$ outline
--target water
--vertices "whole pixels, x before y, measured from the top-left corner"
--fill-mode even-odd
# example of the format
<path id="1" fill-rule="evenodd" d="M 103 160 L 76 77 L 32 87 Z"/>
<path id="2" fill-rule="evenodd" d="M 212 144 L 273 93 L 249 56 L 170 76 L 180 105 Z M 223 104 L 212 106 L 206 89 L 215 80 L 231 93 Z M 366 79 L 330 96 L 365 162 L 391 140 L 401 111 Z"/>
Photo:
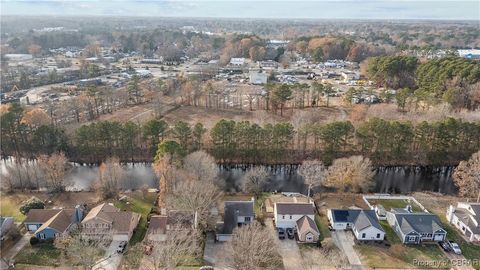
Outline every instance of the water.
<path id="1" fill-rule="evenodd" d="M 407 193 L 417 191 L 429 191 L 447 194 L 453 194 L 457 192 L 452 179 L 452 175 L 454 167 L 447 167 L 393 166 L 391 167 L 380 167 L 376 169 L 376 173 L 374 179 L 376 183 L 374 191 L 382 193 Z M 266 166 L 266 168 L 271 174 L 271 181 L 267 187 L 268 191 L 291 192 L 307 192 L 302 178 L 296 172 L 298 165 L 277 165 L 275 166 Z M 148 163 L 129 163 L 125 165 L 126 170 L 126 174 L 120 185 L 125 189 L 137 189 L 146 186 L 154 188 L 158 188 L 158 182 L 150 164 Z M 72 163 L 73 168 L 67 180 L 69 184 L 67 190 L 89 190 L 95 182 L 98 172 L 98 166 L 89 166 L 76 163 Z M 230 192 L 239 191 L 241 186 L 240 179 L 249 167 L 248 165 L 237 165 L 233 166 L 219 165 L 220 177 L 225 180 L 225 190 Z M 12 160 L 5 160 L 0 163 L 0 178 L 5 172 L 5 165 L 11 164 Z"/>

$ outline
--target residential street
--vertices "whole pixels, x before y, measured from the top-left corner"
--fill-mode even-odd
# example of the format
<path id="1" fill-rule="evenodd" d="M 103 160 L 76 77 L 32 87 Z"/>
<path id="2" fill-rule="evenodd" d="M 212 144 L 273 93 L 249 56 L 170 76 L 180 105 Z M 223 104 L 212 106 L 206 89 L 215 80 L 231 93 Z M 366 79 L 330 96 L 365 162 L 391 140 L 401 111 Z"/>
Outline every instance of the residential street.
<path id="1" fill-rule="evenodd" d="M 277 246 L 279 254 L 283 257 L 284 270 L 294 270 L 303 269 L 302 259 L 298 245 L 295 240 L 289 239 L 287 238 L 283 240 L 278 239 L 277 231 L 274 226 L 272 219 L 267 219 L 266 224 L 271 232 Z"/>
<path id="2" fill-rule="evenodd" d="M 105 255 L 105 257 L 98 261 L 96 265 L 91 269 L 95 270 L 117 270 L 120 264 L 122 258 L 122 254 L 117 253 L 116 250 L 118 246 L 121 241 L 113 241 L 107 249 Z"/>
<path id="3" fill-rule="evenodd" d="M 358 256 L 353 247 L 354 244 L 353 235 L 349 232 L 339 230 L 337 231 L 332 231 L 331 234 L 332 238 L 337 246 L 342 250 L 347 257 L 352 269 L 364 269 Z"/>

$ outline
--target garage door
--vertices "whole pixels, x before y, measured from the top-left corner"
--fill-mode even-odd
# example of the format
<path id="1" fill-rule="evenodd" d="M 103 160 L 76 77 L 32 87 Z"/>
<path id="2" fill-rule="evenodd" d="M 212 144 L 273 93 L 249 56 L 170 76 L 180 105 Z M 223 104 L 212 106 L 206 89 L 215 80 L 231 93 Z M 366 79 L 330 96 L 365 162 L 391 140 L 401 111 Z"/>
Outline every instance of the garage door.
<path id="1" fill-rule="evenodd" d="M 28 230 L 31 231 L 36 231 L 38 228 L 38 226 L 36 225 L 28 225 Z"/>
<path id="2" fill-rule="evenodd" d="M 443 241 L 444 239 L 444 235 L 442 234 L 436 234 L 434 237 L 434 241 Z"/>

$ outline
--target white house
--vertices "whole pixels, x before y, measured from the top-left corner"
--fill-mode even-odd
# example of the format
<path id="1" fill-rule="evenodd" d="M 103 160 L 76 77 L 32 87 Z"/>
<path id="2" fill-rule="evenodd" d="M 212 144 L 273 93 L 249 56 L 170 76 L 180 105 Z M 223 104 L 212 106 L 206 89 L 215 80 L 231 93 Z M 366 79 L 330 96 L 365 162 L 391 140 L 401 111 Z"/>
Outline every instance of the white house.
<path id="1" fill-rule="evenodd" d="M 480 203 L 471 203 L 459 202 L 456 207 L 452 205 L 450 205 L 447 211 L 447 220 L 463 233 L 468 240 L 474 242 L 480 241 Z"/>
<path id="2" fill-rule="evenodd" d="M 220 223 L 217 223 L 216 234 L 216 240 L 222 242 L 230 240 L 233 231 L 237 226 L 241 226 L 250 224 L 254 220 L 255 216 L 254 207 L 254 201 L 253 199 L 250 201 L 224 201 L 224 221 Z"/>
<path id="3" fill-rule="evenodd" d="M 367 241 L 368 240 L 383 240 L 385 236 L 385 232 L 380 224 L 377 218 L 374 210 L 350 209 L 328 209 L 327 216 L 330 224 L 334 230 L 351 230 L 355 236 L 357 240 Z"/>
<path id="4" fill-rule="evenodd" d="M 314 215 L 315 215 L 313 203 L 274 203 L 274 218 L 275 224 L 277 228 L 295 228 L 297 220 L 298 220 L 304 216 L 308 217 L 312 220 L 314 220 Z"/>
<path id="5" fill-rule="evenodd" d="M 245 63 L 245 58 L 231 58 L 230 63 L 230 65 L 237 66 L 243 66 Z"/>

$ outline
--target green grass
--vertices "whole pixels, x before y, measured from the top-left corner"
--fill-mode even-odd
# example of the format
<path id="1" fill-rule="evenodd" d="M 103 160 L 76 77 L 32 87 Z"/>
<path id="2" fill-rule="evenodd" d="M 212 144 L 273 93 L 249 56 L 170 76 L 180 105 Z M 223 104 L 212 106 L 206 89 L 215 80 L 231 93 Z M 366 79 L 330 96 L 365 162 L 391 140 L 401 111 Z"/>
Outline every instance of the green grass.
<path id="1" fill-rule="evenodd" d="M 147 193 L 144 198 L 143 193 L 133 193 L 129 195 L 127 200 L 129 204 L 123 201 L 117 201 L 113 204 L 120 209 L 135 212 L 141 214 L 141 217 L 138 225 L 135 231 L 130 240 L 130 244 L 133 245 L 142 241 L 145 236 L 147 229 L 147 219 L 150 212 L 156 199 L 157 195 L 156 193 Z"/>
<path id="2" fill-rule="evenodd" d="M 379 222 L 383 228 L 386 234 L 386 238 L 388 242 L 389 241 L 390 244 L 400 244 L 402 243 L 401 240 L 393 229 L 388 223 L 386 220 L 379 221 Z"/>
<path id="3" fill-rule="evenodd" d="M 15 263 L 34 265 L 51 266 L 55 266 L 59 265 L 61 254 L 61 250 L 55 248 L 52 244 L 46 243 L 41 243 L 43 244 L 38 244 L 34 246 L 31 246 L 28 244 L 19 252 L 15 258 Z"/>
<path id="4" fill-rule="evenodd" d="M 9 197 L 7 196 L 2 195 L 1 197 L 0 195 L 0 215 L 3 216 L 10 216 L 14 218 L 16 222 L 23 222 L 23 220 L 27 217 L 19 211 L 19 203 L 17 203 L 9 199 Z"/>
<path id="5" fill-rule="evenodd" d="M 266 199 L 269 197 L 270 193 L 265 192 L 260 194 L 259 195 L 255 200 L 254 208 L 256 217 L 257 216 L 263 216 L 262 206 Z"/>
<path id="6" fill-rule="evenodd" d="M 319 240 L 322 241 L 326 238 L 330 237 L 331 235 L 331 233 L 329 229 L 328 228 L 328 220 L 326 216 L 321 216 L 317 214 L 315 216 L 315 222 L 318 228 L 319 228 L 320 234 Z"/>
<path id="7" fill-rule="evenodd" d="M 372 206 L 380 204 L 384 207 L 386 211 L 388 211 L 392 208 L 405 208 L 409 203 L 412 207 L 413 212 L 423 212 L 419 205 L 412 201 L 410 203 L 405 199 L 368 199 L 369 202 Z"/>

